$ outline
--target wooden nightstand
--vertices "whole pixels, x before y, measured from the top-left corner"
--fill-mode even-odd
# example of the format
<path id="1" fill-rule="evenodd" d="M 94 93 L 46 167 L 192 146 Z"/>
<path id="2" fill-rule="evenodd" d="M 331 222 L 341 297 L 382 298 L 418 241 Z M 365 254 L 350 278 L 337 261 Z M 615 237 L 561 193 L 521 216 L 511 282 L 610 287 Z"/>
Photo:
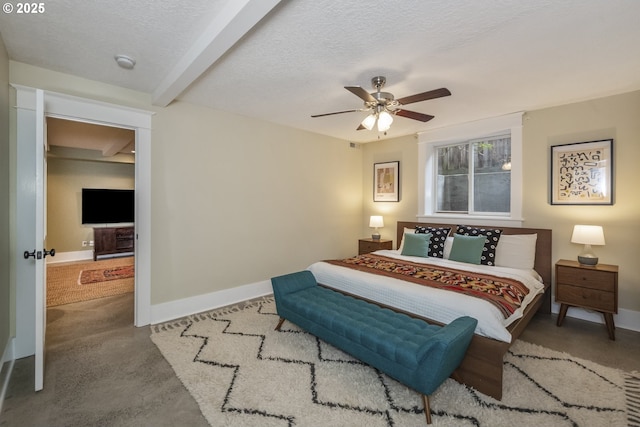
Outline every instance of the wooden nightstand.
<path id="1" fill-rule="evenodd" d="M 556 302 L 561 303 L 561 306 L 557 321 L 557 326 L 561 326 L 569 306 L 576 306 L 594 310 L 603 313 L 610 340 L 615 340 L 615 328 L 613 314 L 617 313 L 618 303 L 618 265 L 598 264 L 594 266 L 581 265 L 577 261 L 559 260 L 556 264 L 555 278 L 556 282 L 555 295 Z"/>
<path id="2" fill-rule="evenodd" d="M 390 250 L 392 249 L 392 240 L 384 239 L 375 240 L 370 238 L 366 238 L 364 239 L 359 239 L 359 249 L 358 254 L 360 255 L 376 251 L 385 249 Z"/>

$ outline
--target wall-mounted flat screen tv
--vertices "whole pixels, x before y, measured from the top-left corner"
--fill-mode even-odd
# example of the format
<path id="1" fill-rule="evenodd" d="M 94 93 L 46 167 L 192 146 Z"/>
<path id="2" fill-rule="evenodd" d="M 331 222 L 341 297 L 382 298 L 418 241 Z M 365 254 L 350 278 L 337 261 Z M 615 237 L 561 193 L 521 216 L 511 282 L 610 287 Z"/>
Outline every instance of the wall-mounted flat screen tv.
<path id="1" fill-rule="evenodd" d="M 135 222 L 135 205 L 134 190 L 109 189 L 82 188 L 82 224 L 94 224 L 127 223 Z"/>

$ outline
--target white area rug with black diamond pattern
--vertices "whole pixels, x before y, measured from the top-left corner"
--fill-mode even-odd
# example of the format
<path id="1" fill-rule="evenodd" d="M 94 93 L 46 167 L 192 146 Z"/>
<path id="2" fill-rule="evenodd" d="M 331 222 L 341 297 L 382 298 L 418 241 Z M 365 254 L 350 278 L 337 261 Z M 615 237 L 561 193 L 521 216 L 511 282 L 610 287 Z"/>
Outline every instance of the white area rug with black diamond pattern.
<path id="1" fill-rule="evenodd" d="M 197 315 L 176 322 L 153 326 L 151 338 L 196 401 L 211 426 L 276 426 L 280 427 L 345 426 L 425 426 L 426 421 L 420 395 L 398 382 L 329 345 L 288 322 L 278 331 L 274 331 L 278 317 L 271 297 L 256 302 Z M 636 375 L 613 369 L 518 340 L 504 359 L 503 400 L 499 401 L 449 379 L 431 396 L 433 426 L 469 427 L 474 426 L 568 426 L 640 426 L 640 381 Z"/>

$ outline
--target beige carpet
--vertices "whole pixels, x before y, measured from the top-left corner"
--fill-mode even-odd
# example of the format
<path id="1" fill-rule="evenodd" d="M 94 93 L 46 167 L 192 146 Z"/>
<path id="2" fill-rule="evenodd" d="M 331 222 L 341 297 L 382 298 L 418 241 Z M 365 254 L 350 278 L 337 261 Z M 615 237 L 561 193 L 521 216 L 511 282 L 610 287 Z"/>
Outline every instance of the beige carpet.
<path id="1" fill-rule="evenodd" d="M 134 277 L 86 284 L 80 284 L 79 279 L 83 271 L 97 270 L 107 268 L 114 268 L 124 266 L 130 266 L 134 264 L 134 257 L 126 257 L 95 261 L 54 264 L 47 266 L 47 307 L 55 306 L 89 300 L 132 292 L 134 292 Z"/>
<path id="2" fill-rule="evenodd" d="M 287 322 L 280 331 L 273 331 L 278 319 L 272 297 L 255 302 L 224 309 L 153 327 L 151 337 L 187 389 L 194 397 L 211 426 L 260 426 L 264 427 L 341 426 L 391 427 L 406 426 L 426 426 L 423 406 L 417 393 Z M 639 421 L 640 379 L 635 375 L 600 365 L 518 340 L 504 359 L 504 398 L 499 401 L 449 379 L 431 397 L 433 426 L 462 427 L 510 427 L 514 426 L 595 427 L 636 426 Z"/>

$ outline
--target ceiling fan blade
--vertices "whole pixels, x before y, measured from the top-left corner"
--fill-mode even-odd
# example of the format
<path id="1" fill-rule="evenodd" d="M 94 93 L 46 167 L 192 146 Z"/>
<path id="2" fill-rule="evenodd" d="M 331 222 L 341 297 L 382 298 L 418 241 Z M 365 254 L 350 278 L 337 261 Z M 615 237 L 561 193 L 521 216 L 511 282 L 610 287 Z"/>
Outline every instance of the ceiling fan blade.
<path id="1" fill-rule="evenodd" d="M 424 122 L 426 122 L 434 118 L 434 116 L 416 112 L 412 111 L 404 110 L 400 109 L 395 111 L 395 114 L 404 117 Z"/>
<path id="2" fill-rule="evenodd" d="M 366 129 L 361 123 L 356 130 L 362 130 Z"/>
<path id="3" fill-rule="evenodd" d="M 433 90 L 401 98 L 397 100 L 399 104 L 404 105 L 408 104 L 447 96 L 451 96 L 451 92 L 445 88 L 441 88 L 439 89 Z"/>
<path id="4" fill-rule="evenodd" d="M 358 112 L 362 110 L 357 109 L 355 110 L 350 110 L 335 112 L 322 114 L 314 115 L 310 116 L 313 118 L 326 116 L 340 114 L 354 112 Z"/>
<path id="5" fill-rule="evenodd" d="M 377 100 L 369 93 L 363 88 L 359 86 L 345 86 L 345 88 L 366 102 L 370 102 L 377 103 Z"/>

